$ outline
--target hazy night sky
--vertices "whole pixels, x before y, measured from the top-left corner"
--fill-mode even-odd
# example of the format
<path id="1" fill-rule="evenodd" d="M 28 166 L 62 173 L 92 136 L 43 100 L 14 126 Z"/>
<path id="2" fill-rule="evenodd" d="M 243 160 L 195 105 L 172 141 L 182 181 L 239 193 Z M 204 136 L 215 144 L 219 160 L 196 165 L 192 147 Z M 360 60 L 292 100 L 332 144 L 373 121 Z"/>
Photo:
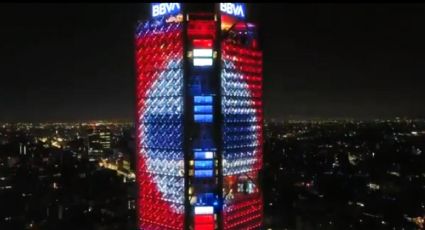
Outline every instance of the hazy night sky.
<path id="1" fill-rule="evenodd" d="M 425 9 L 425 5 L 414 5 L 392 4 L 388 5 L 364 4 L 360 5 L 340 4 L 264 4 L 255 6 L 257 20 L 260 24 L 264 54 L 264 101 L 266 118 L 290 119 L 295 118 L 392 118 L 396 116 L 425 117 Z M 9 5 L 3 4 L 0 8 L 0 77 L 0 121 L 62 121 L 104 119 L 133 119 L 135 102 L 134 89 L 135 76 L 134 69 L 133 32 L 136 20 L 148 17 L 144 4 L 110 4 L 106 5 L 96 4 L 23 4 Z"/>

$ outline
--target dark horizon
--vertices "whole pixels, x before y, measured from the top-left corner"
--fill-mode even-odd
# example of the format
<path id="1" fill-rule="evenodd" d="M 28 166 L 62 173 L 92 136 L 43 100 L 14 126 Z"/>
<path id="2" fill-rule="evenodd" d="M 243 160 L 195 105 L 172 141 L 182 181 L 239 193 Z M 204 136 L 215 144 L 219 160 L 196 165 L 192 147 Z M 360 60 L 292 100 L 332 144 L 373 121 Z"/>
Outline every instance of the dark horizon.
<path id="1" fill-rule="evenodd" d="M 366 120 L 378 118 L 387 119 L 398 117 L 425 118 L 425 109 L 423 105 L 424 91 L 425 31 L 425 4 L 256 4 L 251 18 L 259 23 L 264 54 L 264 99 L 266 119 L 341 119 L 348 118 Z M 133 31 L 137 20 L 148 18 L 146 5 L 142 4 L 3 4 L 0 10 L 1 24 L 3 31 L 0 43 L 3 82 L 0 86 L 0 122 L 78 121 L 91 120 L 134 120 L 134 87 L 135 77 L 134 70 Z"/>

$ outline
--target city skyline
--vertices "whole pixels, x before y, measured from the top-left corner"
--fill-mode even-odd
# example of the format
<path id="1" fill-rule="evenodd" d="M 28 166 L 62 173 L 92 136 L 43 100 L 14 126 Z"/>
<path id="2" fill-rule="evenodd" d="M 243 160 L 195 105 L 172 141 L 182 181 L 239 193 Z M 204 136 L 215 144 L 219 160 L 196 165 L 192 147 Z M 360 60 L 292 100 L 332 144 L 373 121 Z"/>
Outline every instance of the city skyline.
<path id="1" fill-rule="evenodd" d="M 421 88 L 424 83 L 422 75 L 425 71 L 421 65 L 425 49 L 423 29 L 424 17 L 424 5 L 324 4 L 261 4 L 250 7 L 257 9 L 252 14 L 260 25 L 265 64 L 264 91 L 265 119 L 355 118 L 360 119 L 405 117 L 414 118 L 425 118 L 425 113 L 421 99 L 425 97 Z M 134 120 L 135 92 L 134 88 L 135 76 L 134 69 L 133 34 L 137 19 L 149 18 L 146 7 L 142 4 L 106 4 L 45 4 L 31 5 L 5 4 L 1 9 L 1 23 L 5 34 L 0 38 L 1 44 L 3 69 L 1 73 L 4 82 L 0 85 L 0 105 L 2 109 L 1 122 L 76 121 L 80 120 L 115 119 Z"/>
<path id="2" fill-rule="evenodd" d="M 425 35 L 425 4 L 313 4 L 201 3 L 157 2 L 131 4 L 4 4 L 0 9 L 0 51 L 1 75 L 0 95 L 0 229 L 127 230 L 210 230 L 271 229 L 300 230 L 335 229 L 425 229 L 425 108 L 423 102 Z"/>

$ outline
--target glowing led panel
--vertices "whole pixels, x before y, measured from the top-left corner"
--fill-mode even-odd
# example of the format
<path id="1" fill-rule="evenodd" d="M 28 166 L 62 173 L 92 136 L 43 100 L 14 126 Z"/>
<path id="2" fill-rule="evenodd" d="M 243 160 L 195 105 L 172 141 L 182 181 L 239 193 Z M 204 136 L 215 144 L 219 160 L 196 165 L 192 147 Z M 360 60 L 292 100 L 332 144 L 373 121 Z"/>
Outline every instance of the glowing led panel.
<path id="1" fill-rule="evenodd" d="M 201 214 L 199 215 L 206 214 L 213 214 L 214 210 L 215 209 L 211 206 L 201 206 L 199 207 L 195 207 L 194 212 L 196 215 Z"/>
<path id="2" fill-rule="evenodd" d="M 194 58 L 193 61 L 194 66 L 211 66 L 213 65 L 213 61 L 212 58 Z"/>
<path id="3" fill-rule="evenodd" d="M 212 57 L 213 53 L 212 49 L 194 49 L 193 52 L 193 56 L 196 57 Z"/>

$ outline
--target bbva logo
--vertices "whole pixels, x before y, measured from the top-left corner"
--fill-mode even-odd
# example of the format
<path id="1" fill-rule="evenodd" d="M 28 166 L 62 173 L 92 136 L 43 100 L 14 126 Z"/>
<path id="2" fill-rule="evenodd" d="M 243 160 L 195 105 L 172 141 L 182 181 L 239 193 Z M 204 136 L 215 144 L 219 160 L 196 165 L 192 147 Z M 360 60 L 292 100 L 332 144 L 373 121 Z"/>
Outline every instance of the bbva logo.
<path id="1" fill-rule="evenodd" d="M 168 14 L 175 13 L 180 11 L 181 7 L 180 3 L 153 3 L 152 6 L 152 15 L 153 17 L 160 16 Z"/>
<path id="2" fill-rule="evenodd" d="M 243 4 L 233 3 L 220 3 L 220 11 L 225 12 L 225 13 L 239 17 L 245 17 L 245 14 Z"/>

